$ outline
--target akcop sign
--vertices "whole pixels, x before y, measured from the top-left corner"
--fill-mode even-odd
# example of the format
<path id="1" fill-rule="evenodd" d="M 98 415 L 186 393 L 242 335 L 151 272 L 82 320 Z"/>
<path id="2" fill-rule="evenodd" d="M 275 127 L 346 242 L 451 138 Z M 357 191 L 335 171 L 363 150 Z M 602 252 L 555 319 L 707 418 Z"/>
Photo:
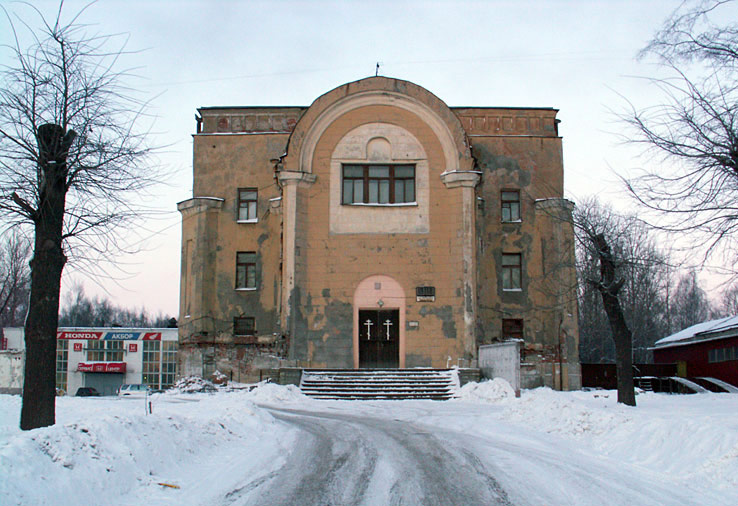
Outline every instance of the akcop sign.
<path id="1" fill-rule="evenodd" d="M 141 334 L 140 332 L 121 332 L 118 331 L 114 332 L 107 332 L 105 335 L 104 340 L 138 340 Z"/>

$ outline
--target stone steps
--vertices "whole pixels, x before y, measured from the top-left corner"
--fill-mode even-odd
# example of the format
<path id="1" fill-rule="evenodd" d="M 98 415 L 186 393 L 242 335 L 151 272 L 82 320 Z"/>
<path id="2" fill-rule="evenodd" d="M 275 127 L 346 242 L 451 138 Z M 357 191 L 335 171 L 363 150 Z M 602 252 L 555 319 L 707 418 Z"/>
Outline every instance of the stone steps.
<path id="1" fill-rule="evenodd" d="M 323 369 L 304 369 L 299 387 L 305 395 L 318 399 L 349 400 L 367 400 L 390 399 L 395 400 L 418 399 L 447 400 L 453 396 L 459 386 L 457 370 L 447 369 L 419 369 L 367 369 L 357 370 Z"/>

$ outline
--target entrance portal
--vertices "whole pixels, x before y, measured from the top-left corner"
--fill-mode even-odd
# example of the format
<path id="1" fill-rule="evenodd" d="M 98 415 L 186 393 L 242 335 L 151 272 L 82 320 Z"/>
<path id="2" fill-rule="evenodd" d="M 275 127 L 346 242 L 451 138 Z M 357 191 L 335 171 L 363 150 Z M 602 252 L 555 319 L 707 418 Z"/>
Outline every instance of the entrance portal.
<path id="1" fill-rule="evenodd" d="M 380 310 L 369 310 L 359 309 L 359 368 L 399 368 L 399 349 L 400 321 L 398 309 Z"/>

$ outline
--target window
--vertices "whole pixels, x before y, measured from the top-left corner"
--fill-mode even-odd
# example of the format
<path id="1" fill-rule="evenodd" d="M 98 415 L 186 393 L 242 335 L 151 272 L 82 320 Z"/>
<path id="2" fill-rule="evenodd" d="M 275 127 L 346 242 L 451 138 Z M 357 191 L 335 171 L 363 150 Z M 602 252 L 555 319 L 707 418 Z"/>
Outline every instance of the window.
<path id="1" fill-rule="evenodd" d="M 143 350 L 142 383 L 154 389 L 165 389 L 171 387 L 174 383 L 176 375 L 176 363 L 177 341 L 143 341 Z"/>
<path id="2" fill-rule="evenodd" d="M 234 317 L 234 328 L 233 332 L 235 336 L 251 336 L 255 335 L 255 319 L 252 317 Z"/>
<path id="3" fill-rule="evenodd" d="M 415 165 L 365 165 L 345 164 L 342 168 L 342 204 L 385 204 L 412 203 L 416 202 L 415 191 Z"/>
<path id="4" fill-rule="evenodd" d="M 524 338 L 523 333 L 523 319 L 502 319 L 502 339 L 518 339 L 522 340 Z"/>
<path id="5" fill-rule="evenodd" d="M 162 341 L 161 344 L 162 349 L 161 366 L 161 383 L 160 388 L 164 389 L 170 387 L 174 384 L 176 375 L 177 351 L 178 345 L 178 341 Z"/>
<path id="6" fill-rule="evenodd" d="M 258 220 L 257 215 L 257 200 L 258 190 L 254 188 L 243 188 L 238 190 L 238 195 L 237 222 L 255 222 Z"/>
<path id="7" fill-rule="evenodd" d="M 160 341 L 143 341 L 142 383 L 152 388 L 157 389 L 159 388 L 160 364 Z"/>
<path id="8" fill-rule="evenodd" d="M 236 269 L 236 289 L 256 289 L 256 254 L 253 252 L 237 252 Z"/>
<path id="9" fill-rule="evenodd" d="M 502 254 L 502 278 L 503 290 L 520 290 L 522 285 L 521 286 L 522 265 L 521 254 L 517 253 L 515 254 Z"/>
<path id="10" fill-rule="evenodd" d="M 714 363 L 734 360 L 738 360 L 738 347 L 734 346 L 732 347 L 712 349 L 708 351 L 708 360 L 710 363 Z"/>
<path id="11" fill-rule="evenodd" d="M 501 193 L 501 208 L 502 222 L 516 222 L 521 220 L 520 213 L 520 193 L 516 190 L 503 190 Z"/>
<path id="12" fill-rule="evenodd" d="M 87 344 L 87 360 L 95 362 L 123 362 L 123 341 L 117 340 L 96 341 L 90 340 Z"/>
<path id="13" fill-rule="evenodd" d="M 57 341 L 56 360 L 56 387 L 66 391 L 67 387 L 68 364 L 69 342 L 70 341 L 58 339 Z"/>

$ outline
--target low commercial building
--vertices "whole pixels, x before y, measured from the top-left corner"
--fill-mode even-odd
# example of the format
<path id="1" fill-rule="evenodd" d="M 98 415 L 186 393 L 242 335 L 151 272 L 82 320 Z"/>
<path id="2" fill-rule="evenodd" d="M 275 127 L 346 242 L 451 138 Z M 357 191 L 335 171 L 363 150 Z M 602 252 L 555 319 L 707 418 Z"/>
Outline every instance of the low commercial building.
<path id="1" fill-rule="evenodd" d="M 178 346 L 178 330 L 174 328 L 131 328 L 88 327 L 84 328 L 58 328 L 57 337 L 56 387 L 74 395 L 79 387 L 92 387 L 104 395 L 114 395 L 119 386 L 126 383 L 145 384 L 154 389 L 166 389 L 174 383 L 176 375 L 176 357 Z M 4 328 L 3 332 L 8 350 L 15 350 L 21 354 L 24 349 L 24 328 Z M 17 391 L 17 373 L 12 388 Z M 5 374 L 0 373 L 0 379 L 5 378 Z M 2 389 L 10 386 L 0 385 Z"/>
<path id="2" fill-rule="evenodd" d="M 654 359 L 655 363 L 677 363 L 678 376 L 691 378 L 700 377 L 713 377 L 738 387 L 738 316 L 731 316 L 694 325 L 656 342 L 653 348 Z"/>

